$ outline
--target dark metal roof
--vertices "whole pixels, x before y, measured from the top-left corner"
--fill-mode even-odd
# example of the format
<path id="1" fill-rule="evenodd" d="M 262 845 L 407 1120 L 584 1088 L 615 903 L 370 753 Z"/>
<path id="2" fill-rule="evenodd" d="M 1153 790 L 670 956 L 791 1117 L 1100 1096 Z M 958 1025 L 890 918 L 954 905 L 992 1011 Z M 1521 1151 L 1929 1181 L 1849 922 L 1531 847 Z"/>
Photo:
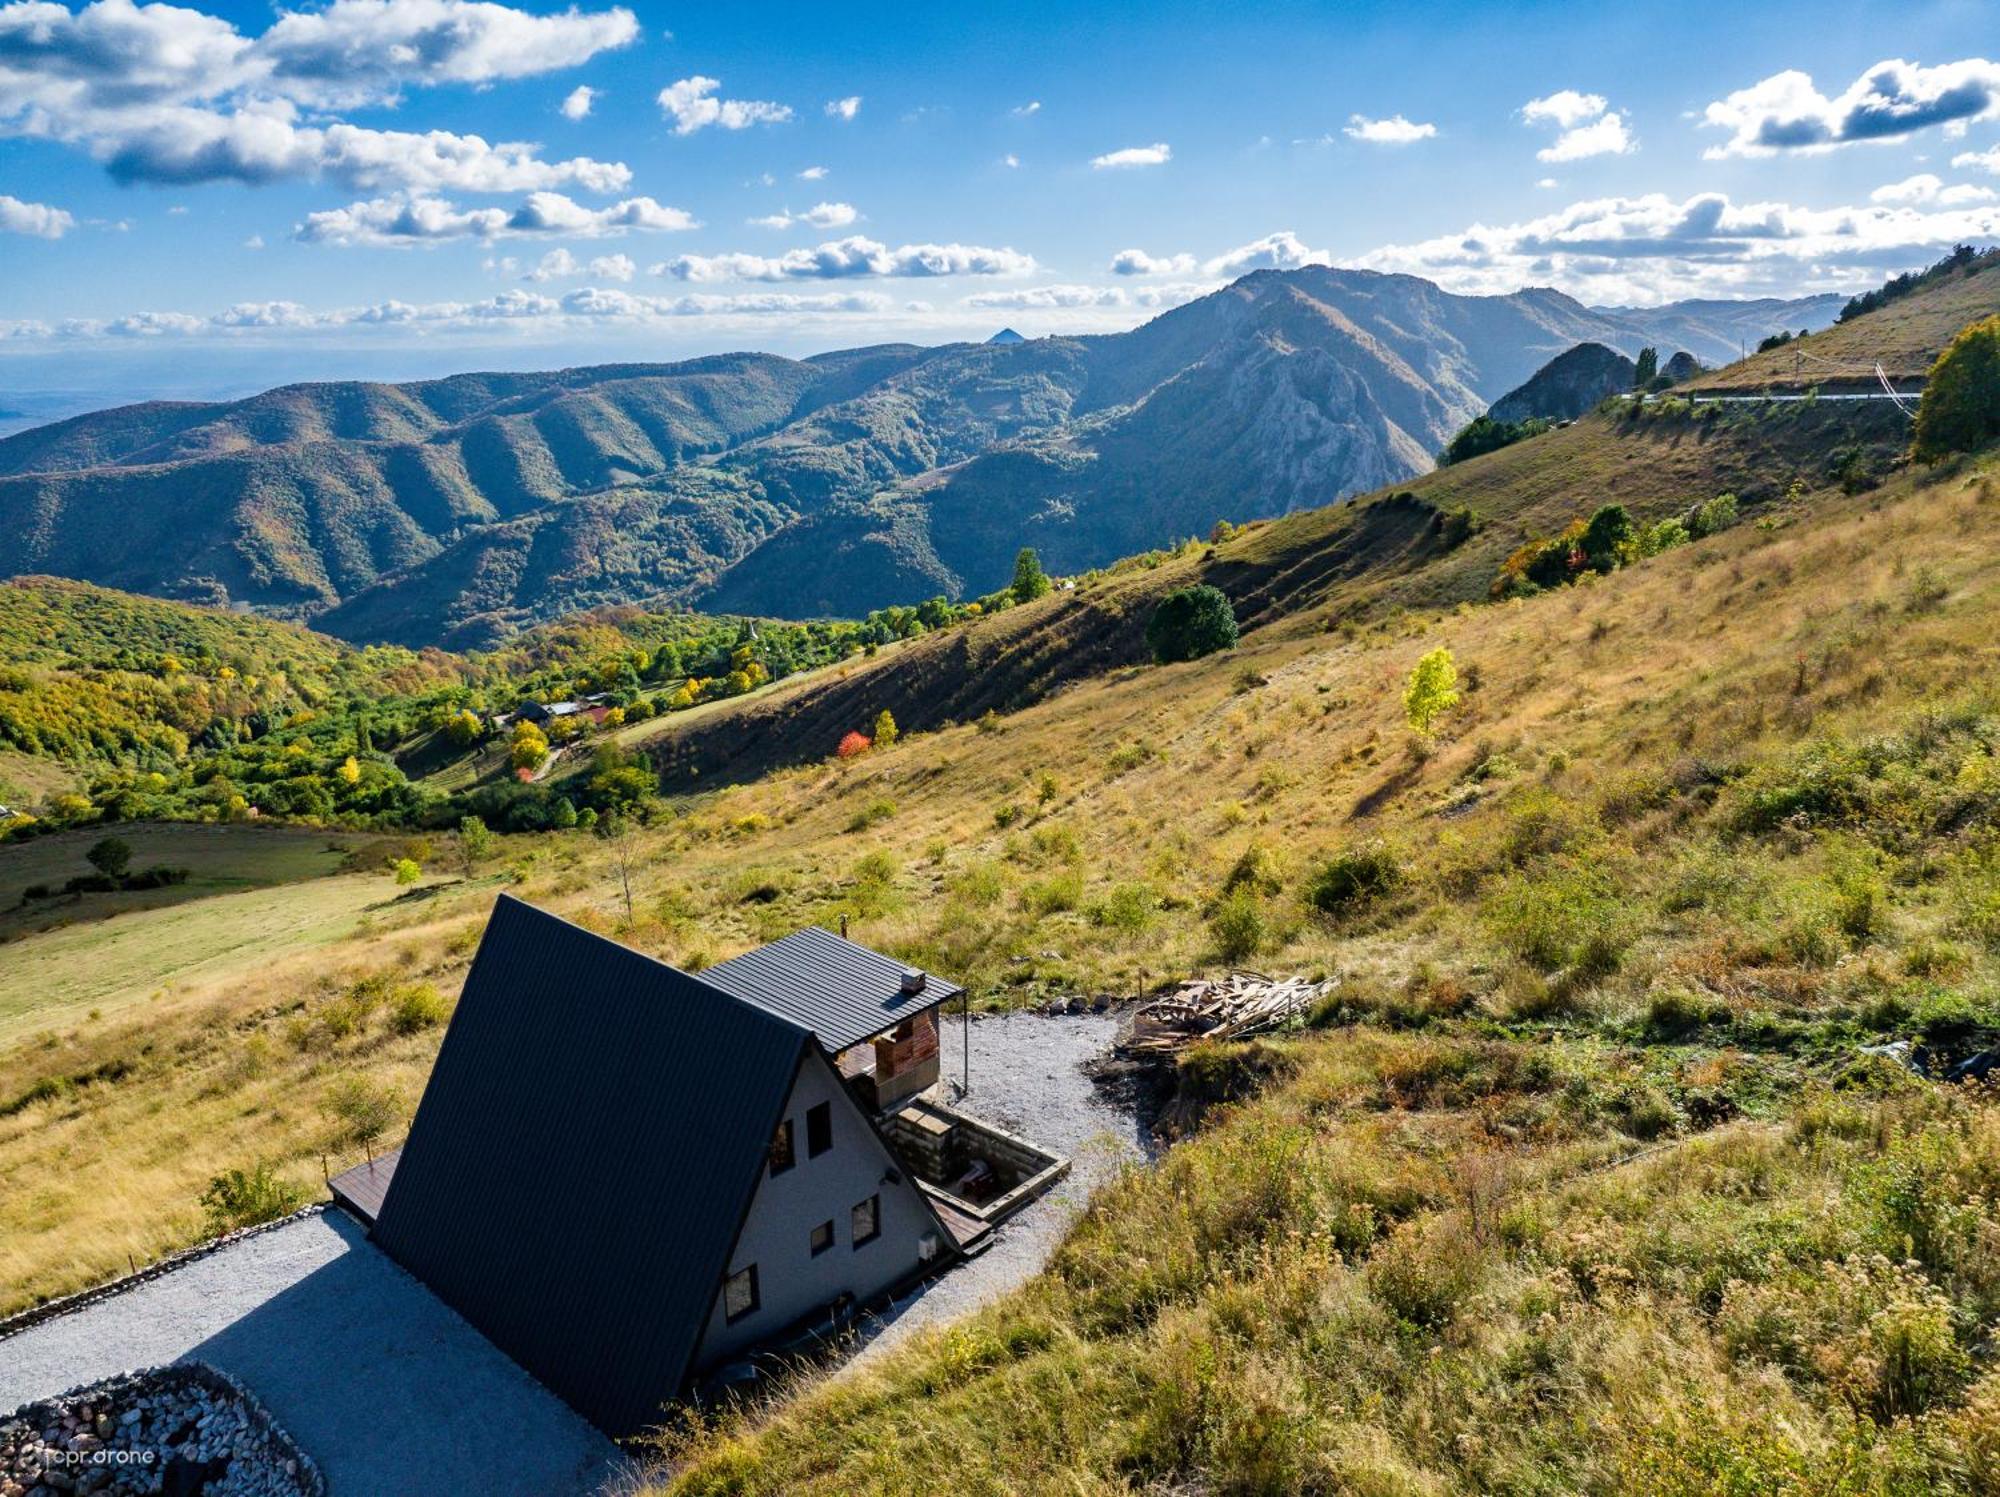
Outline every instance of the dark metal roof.
<path id="1" fill-rule="evenodd" d="M 548 1387 L 615 1438 L 643 1431 L 680 1392 L 809 1037 L 802 1025 L 504 895 L 494 910 L 374 1227 L 375 1242 Z"/>
<path id="2" fill-rule="evenodd" d="M 704 970 L 703 979 L 726 992 L 812 1031 L 827 1051 L 838 1052 L 889 1029 L 905 1017 L 959 996 L 963 988 L 929 973 L 920 992 L 903 993 L 902 980 L 907 968 L 901 963 L 824 930 L 810 927 Z"/>

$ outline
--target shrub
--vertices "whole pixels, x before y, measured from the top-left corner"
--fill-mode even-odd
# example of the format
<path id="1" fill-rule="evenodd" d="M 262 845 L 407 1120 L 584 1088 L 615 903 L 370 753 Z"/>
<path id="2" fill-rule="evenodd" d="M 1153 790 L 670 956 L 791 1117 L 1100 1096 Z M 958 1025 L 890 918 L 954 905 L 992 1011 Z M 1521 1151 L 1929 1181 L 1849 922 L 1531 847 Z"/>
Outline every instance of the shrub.
<path id="1" fill-rule="evenodd" d="M 321 1108 L 334 1125 L 336 1141 L 369 1149 L 400 1118 L 401 1098 L 394 1090 L 372 1083 L 358 1074 L 338 1077 L 329 1087 Z"/>
<path id="2" fill-rule="evenodd" d="M 877 716 L 874 726 L 873 741 L 876 746 L 886 748 L 894 745 L 900 733 L 892 713 L 885 707 Z"/>
<path id="3" fill-rule="evenodd" d="M 1260 843 L 1253 842 L 1242 853 L 1226 875 L 1222 887 L 1224 895 L 1244 890 L 1260 896 L 1277 894 L 1283 888 L 1284 872 L 1279 856 Z"/>
<path id="4" fill-rule="evenodd" d="M 836 757 L 843 760 L 850 759 L 866 753 L 872 746 L 871 739 L 857 731 L 849 731 L 840 739 L 836 749 Z"/>
<path id="5" fill-rule="evenodd" d="M 1240 632 L 1228 597 L 1213 586 L 1202 585 L 1174 591 L 1161 600 L 1148 624 L 1145 635 L 1157 662 L 1164 663 L 1192 660 L 1236 646 Z"/>
<path id="6" fill-rule="evenodd" d="M 1239 887 L 1218 901 L 1209 918 L 1209 925 L 1219 953 L 1224 961 L 1238 962 L 1255 955 L 1270 943 L 1271 935 L 1262 900 L 1248 887 Z"/>
<path id="7" fill-rule="evenodd" d="M 1140 934 L 1151 925 L 1159 903 L 1157 891 L 1149 884 L 1142 882 L 1118 884 L 1088 912 L 1094 924 L 1129 934 Z"/>
<path id="8" fill-rule="evenodd" d="M 199 1201 L 207 1210 L 209 1232 L 218 1234 L 278 1219 L 303 1206 L 308 1195 L 302 1186 L 277 1176 L 268 1164 L 259 1164 L 249 1171 L 235 1168 L 211 1178 Z"/>
<path id="9" fill-rule="evenodd" d="M 1471 1296 L 1485 1267 L 1479 1247 L 1465 1230 L 1448 1218 L 1428 1218 L 1402 1224 L 1369 1258 L 1366 1281 L 1373 1296 L 1400 1320 L 1425 1330 L 1438 1330 L 1452 1322 L 1461 1304 Z"/>
<path id="10" fill-rule="evenodd" d="M 1521 876 L 1509 881 L 1487 904 L 1483 912 L 1488 929 L 1505 950 L 1547 971 L 1570 967 L 1586 969 L 1581 975 L 1601 975 L 1615 969 L 1628 939 L 1621 904 L 1602 879 L 1581 871 L 1565 869 L 1540 877 Z"/>
<path id="11" fill-rule="evenodd" d="M 1735 524 L 1738 517 L 1738 499 L 1733 493 L 1724 493 L 1694 507 L 1683 519 L 1689 534 L 1698 539 L 1712 535 Z"/>
<path id="12" fill-rule="evenodd" d="M 846 830 L 851 833 L 865 831 L 894 817 L 897 810 L 896 801 L 882 797 L 857 810 L 847 823 Z"/>
<path id="13" fill-rule="evenodd" d="M 86 853 L 87 860 L 106 877 L 114 880 L 123 877 L 130 863 L 132 852 L 130 845 L 121 839 L 114 837 L 107 837 L 93 844 Z"/>
<path id="14" fill-rule="evenodd" d="M 1073 910 L 1082 903 L 1083 879 L 1080 872 L 1068 870 L 1029 884 L 1023 890 L 1023 902 L 1038 916 Z"/>
<path id="15" fill-rule="evenodd" d="M 1551 423 L 1545 419 L 1533 418 L 1515 423 L 1494 420 L 1491 416 L 1482 415 L 1460 430 L 1438 455 L 1438 466 L 1447 467 L 1545 433 L 1551 429 Z"/>
<path id="16" fill-rule="evenodd" d="M 1305 894 L 1306 903 L 1319 914 L 1336 918 L 1349 913 L 1392 891 L 1402 880 L 1401 866 L 1393 851 L 1385 843 L 1373 842 L 1344 850 L 1316 867 L 1308 878 Z"/>
<path id="17" fill-rule="evenodd" d="M 389 1026 L 398 1035 L 409 1035 L 435 1026 L 443 1022 L 450 1012 L 450 1005 L 432 984 L 425 982 L 406 985 L 399 989 L 391 1001 L 389 1012 Z"/>

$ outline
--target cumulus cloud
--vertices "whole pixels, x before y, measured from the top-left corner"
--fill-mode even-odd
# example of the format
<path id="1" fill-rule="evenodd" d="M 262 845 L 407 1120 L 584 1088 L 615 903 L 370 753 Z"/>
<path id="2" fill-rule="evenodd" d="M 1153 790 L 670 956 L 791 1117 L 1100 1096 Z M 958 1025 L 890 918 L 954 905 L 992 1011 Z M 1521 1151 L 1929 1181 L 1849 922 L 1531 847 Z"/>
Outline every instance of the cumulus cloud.
<path id="1" fill-rule="evenodd" d="M 1995 146 L 1981 153 L 1965 152 L 1952 157 L 1952 165 L 1957 168 L 1981 168 L 1996 175 L 2000 175 L 2000 146 Z"/>
<path id="2" fill-rule="evenodd" d="M 130 0 L 98 0 L 73 13 L 46 0 L 0 3 L 0 133 L 54 140 L 88 149 L 122 180 L 176 182 L 332 176 L 353 186 L 450 186 L 473 190 L 517 190 L 563 183 L 624 185 L 631 173 L 613 162 L 540 162 L 536 147 L 521 142 L 491 146 L 478 136 L 369 130 L 324 117 L 326 110 L 394 104 L 408 87 L 484 85 L 569 67 L 636 37 L 636 21 L 626 9 L 541 16 L 483 0 L 336 0 L 320 10 L 285 13 L 261 35 L 249 36 L 221 18 L 170 4 L 133 5 Z M 499 174 L 506 187 L 482 185 Z"/>
<path id="3" fill-rule="evenodd" d="M 527 282 L 540 283 L 586 274 L 611 281 L 630 282 L 636 274 L 637 265 L 629 256 L 618 254 L 593 258 L 586 264 L 580 261 L 566 248 L 559 248 L 546 253 L 534 268 L 523 277 Z"/>
<path id="4" fill-rule="evenodd" d="M 894 249 L 864 237 L 854 236 L 771 257 L 742 253 L 681 256 L 651 267 L 653 274 L 691 282 L 825 280 L 872 277 L 1010 276 L 1030 274 L 1037 268 L 1033 257 L 1011 249 L 951 244 L 909 244 Z"/>
<path id="5" fill-rule="evenodd" d="M 58 239 L 75 226 L 75 218 L 67 210 L 22 200 L 6 194 L 0 194 L 0 232 L 11 233 L 54 240 Z"/>
<path id="6" fill-rule="evenodd" d="M 1092 158 L 1091 164 L 1094 169 L 1123 169 L 1156 166 L 1171 161 L 1172 153 L 1169 143 L 1159 142 L 1148 146 L 1130 147 L 1112 151 Z"/>
<path id="7" fill-rule="evenodd" d="M 1280 231 L 1221 254 L 1205 262 L 1202 268 L 1207 275 L 1232 278 L 1260 269 L 1294 269 L 1310 264 L 1331 263 L 1327 252 L 1312 250 L 1292 231 Z"/>
<path id="8" fill-rule="evenodd" d="M 1707 158 L 1763 157 L 1792 152 L 1819 153 L 1859 143 L 1895 140 L 1934 126 L 1956 126 L 2000 114 L 2000 65 L 1980 57 L 1928 67 L 1895 58 L 1876 63 L 1837 96 L 1822 95 L 1809 74 L 1794 69 L 1779 73 L 1706 106 L 1702 125 L 1729 131 L 1728 140 L 1705 151 Z"/>
<path id="9" fill-rule="evenodd" d="M 1134 248 L 1121 251 L 1112 258 L 1109 268 L 1113 274 L 1121 276 L 1148 276 L 1166 274 L 1190 274 L 1195 268 L 1195 256 L 1185 253 L 1156 257 L 1143 250 Z"/>
<path id="10" fill-rule="evenodd" d="M 1607 154 L 1626 154 L 1638 149 L 1623 112 L 1610 109 L 1605 96 L 1566 89 L 1527 102 L 1520 111 L 1523 121 L 1530 126 L 1555 125 L 1560 132 L 1554 142 L 1538 151 L 1536 159 L 1550 163 L 1574 161 Z"/>
<path id="11" fill-rule="evenodd" d="M 1994 201 L 1996 196 L 1992 189 L 1970 184 L 1946 185 L 1936 174 L 1922 173 L 1876 189 L 1870 194 L 1871 202 L 1879 204 L 1935 204 L 1943 206 L 1956 206 Z"/>
<path id="12" fill-rule="evenodd" d="M 695 76 L 674 82 L 660 91 L 656 99 L 664 115 L 674 122 L 675 134 L 685 136 L 711 126 L 733 131 L 748 128 L 754 125 L 783 123 L 792 119 L 793 113 L 789 106 L 766 101 L 722 99 L 714 96 L 721 85 L 718 79 Z"/>
<path id="13" fill-rule="evenodd" d="M 829 117 L 844 121 L 851 121 L 857 117 L 862 101 L 862 96 L 856 95 L 829 101 L 824 105 L 824 113 Z"/>
<path id="14" fill-rule="evenodd" d="M 823 230 L 846 227 L 854 223 L 860 215 L 852 205 L 842 202 L 821 202 L 808 209 L 796 214 L 786 211 L 749 220 L 753 225 L 782 230 L 798 225 L 804 225 Z"/>
<path id="15" fill-rule="evenodd" d="M 961 299 L 960 306 L 980 310 L 1064 310 L 1133 308 L 1156 309 L 1179 305 L 1216 289 L 1213 282 L 1136 287 L 1057 284 L 1011 290 L 980 292 Z"/>
<path id="16" fill-rule="evenodd" d="M 1438 132 L 1434 124 L 1412 122 L 1399 113 L 1384 119 L 1372 119 L 1357 113 L 1352 116 L 1343 133 L 1350 138 L 1374 144 L 1403 145 L 1434 137 Z"/>
<path id="17" fill-rule="evenodd" d="M 683 231 L 700 225 L 681 209 L 661 205 L 651 197 L 635 197 L 597 210 L 587 207 L 562 194 L 536 191 L 514 208 L 463 208 L 439 197 L 418 195 L 378 198 L 309 214 L 293 233 L 300 242 L 344 245 L 399 246 L 467 239 L 489 240 L 556 235 L 583 238 L 607 237 L 633 231 Z"/>
<path id="18" fill-rule="evenodd" d="M 813 165 L 802 170 L 797 173 L 798 180 L 811 181 L 823 180 L 829 173 L 829 169 L 821 165 Z"/>
<path id="19" fill-rule="evenodd" d="M 560 106 L 560 112 L 567 118 L 573 121 L 579 121 L 591 115 L 596 90 L 589 86 L 579 85 L 566 96 Z"/>
<path id="20" fill-rule="evenodd" d="M 1528 284 L 1559 285 L 1592 301 L 1654 302 L 1681 296 L 1799 295 L 1801 288 L 1845 290 L 1933 260 L 1952 244 L 1988 240 L 2000 233 L 2000 207 L 1885 204 L 1814 209 L 1778 202 L 1737 203 L 1724 194 L 1706 193 L 1680 199 L 1658 194 L 1588 200 L 1515 224 L 1481 225 L 1416 243 L 1383 246 L 1353 261 L 1366 268 L 1423 275 L 1461 292 L 1507 292 Z"/>
<path id="21" fill-rule="evenodd" d="M 1608 108 L 1608 101 L 1604 96 L 1570 89 L 1565 89 L 1530 101 L 1520 109 L 1524 120 L 1531 124 L 1550 123 L 1566 130 L 1604 114 Z"/>

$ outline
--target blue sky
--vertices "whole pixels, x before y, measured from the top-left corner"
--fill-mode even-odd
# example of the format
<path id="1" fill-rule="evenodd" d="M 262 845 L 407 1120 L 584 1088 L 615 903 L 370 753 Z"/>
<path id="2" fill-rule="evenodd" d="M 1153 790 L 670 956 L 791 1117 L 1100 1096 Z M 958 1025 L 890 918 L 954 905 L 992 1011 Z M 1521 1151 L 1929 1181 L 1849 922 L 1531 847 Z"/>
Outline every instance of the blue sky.
<path id="1" fill-rule="evenodd" d="M 1464 292 L 1551 284 L 1595 304 L 1852 289 L 1933 257 L 1957 238 L 2000 238 L 2000 30 L 1993 4 L 1530 5 L 1132 5 L 909 8 L 894 20 L 821 6 L 494 5 L 456 0 L 337 0 L 305 10 L 0 0 L 0 350 L 8 381 L 112 372 L 189 388 L 319 374 L 417 375 L 462 367 L 661 357 L 744 346 L 796 352 L 863 342 L 1124 328 L 1254 267 L 1320 261 L 1423 274 Z"/>

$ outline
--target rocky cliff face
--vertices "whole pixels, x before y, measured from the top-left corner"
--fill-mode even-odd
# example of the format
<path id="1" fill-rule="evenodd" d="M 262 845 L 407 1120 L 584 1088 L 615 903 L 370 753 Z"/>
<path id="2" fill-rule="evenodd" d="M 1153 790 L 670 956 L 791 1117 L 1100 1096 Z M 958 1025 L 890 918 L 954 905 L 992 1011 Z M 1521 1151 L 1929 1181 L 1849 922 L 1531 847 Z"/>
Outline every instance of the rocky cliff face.
<path id="1" fill-rule="evenodd" d="M 1569 420 L 1587 413 L 1608 395 L 1631 391 L 1637 370 L 1635 361 L 1602 344 L 1583 343 L 1554 358 L 1525 382 L 1494 403 L 1489 413 L 1495 421 L 1515 423 L 1530 419 Z"/>

